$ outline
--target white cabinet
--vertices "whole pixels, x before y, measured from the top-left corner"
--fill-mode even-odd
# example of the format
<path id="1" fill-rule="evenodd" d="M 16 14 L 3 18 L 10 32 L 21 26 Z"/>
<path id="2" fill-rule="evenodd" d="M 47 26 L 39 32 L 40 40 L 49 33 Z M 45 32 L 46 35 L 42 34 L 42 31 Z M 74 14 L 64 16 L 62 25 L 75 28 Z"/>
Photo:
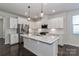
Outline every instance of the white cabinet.
<path id="1" fill-rule="evenodd" d="M 63 40 L 63 35 L 60 35 L 59 34 L 60 38 L 58 42 L 59 45 L 62 46 L 64 45 Z"/>
<path id="2" fill-rule="evenodd" d="M 29 23 L 26 18 L 18 17 L 18 24 L 29 24 Z"/>
<path id="3" fill-rule="evenodd" d="M 51 19 L 50 19 L 48 23 L 48 28 L 63 28 L 63 17 L 59 17 Z"/>
<path id="4" fill-rule="evenodd" d="M 36 40 L 24 38 L 24 48 L 25 48 L 32 52 L 38 56 L 57 56 L 58 50 L 58 40 L 54 42 L 51 44 L 44 43 Z"/>
<path id="5" fill-rule="evenodd" d="M 58 17 L 58 23 L 57 21 L 58 25 L 59 28 L 64 28 L 63 20 L 64 22 L 63 17 Z"/>
<path id="6" fill-rule="evenodd" d="M 13 44 L 18 43 L 18 34 L 10 34 L 10 39 L 9 37 L 10 41 L 10 44 Z"/>
<path id="7" fill-rule="evenodd" d="M 10 18 L 10 28 L 17 28 L 17 18 L 11 17 Z"/>

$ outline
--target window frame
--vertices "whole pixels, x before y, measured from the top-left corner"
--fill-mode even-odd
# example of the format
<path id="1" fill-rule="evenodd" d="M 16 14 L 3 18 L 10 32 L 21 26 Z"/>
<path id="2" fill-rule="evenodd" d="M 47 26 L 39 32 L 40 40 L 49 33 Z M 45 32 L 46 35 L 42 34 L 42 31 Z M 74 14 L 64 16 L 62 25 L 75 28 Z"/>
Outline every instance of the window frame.
<path id="1" fill-rule="evenodd" d="M 75 16 L 79 16 L 79 14 L 75 15 L 73 15 L 72 18 L 72 34 L 75 35 L 79 35 L 79 33 L 75 33 L 74 30 L 74 28 L 73 27 L 77 25 L 78 27 L 79 24 L 74 24 L 73 21 L 73 17 Z"/>

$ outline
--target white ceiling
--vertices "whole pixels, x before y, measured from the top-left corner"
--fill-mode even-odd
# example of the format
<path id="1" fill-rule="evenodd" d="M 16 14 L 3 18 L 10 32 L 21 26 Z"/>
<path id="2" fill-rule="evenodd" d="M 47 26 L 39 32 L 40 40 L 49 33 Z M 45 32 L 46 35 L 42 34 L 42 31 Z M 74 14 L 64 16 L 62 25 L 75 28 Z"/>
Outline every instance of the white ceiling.
<path id="1" fill-rule="evenodd" d="M 0 10 L 2 10 L 8 12 L 14 13 L 22 16 L 26 16 L 25 15 L 26 10 L 28 13 L 28 7 L 26 6 L 30 5 L 31 6 L 30 11 L 31 9 L 31 15 L 32 17 L 36 16 L 40 16 L 41 8 L 41 3 L 31 3 L 33 4 L 29 3 L 31 4 L 23 3 L 0 3 Z M 78 9 L 79 7 L 79 3 L 44 3 L 43 5 L 43 9 L 45 14 L 53 14 L 58 13 L 64 11 L 75 9 Z M 54 13 L 51 11 L 53 10 L 55 9 L 57 11 Z"/>

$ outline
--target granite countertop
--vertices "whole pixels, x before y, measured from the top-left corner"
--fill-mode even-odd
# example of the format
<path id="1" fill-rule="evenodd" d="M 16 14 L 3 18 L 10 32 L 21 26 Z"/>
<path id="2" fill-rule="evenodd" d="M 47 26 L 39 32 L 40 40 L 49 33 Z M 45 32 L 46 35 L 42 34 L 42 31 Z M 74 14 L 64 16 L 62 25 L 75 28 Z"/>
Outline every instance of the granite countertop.
<path id="1" fill-rule="evenodd" d="M 30 35 L 22 34 L 20 35 L 25 38 L 30 38 L 34 40 L 39 41 L 45 43 L 52 44 L 53 43 L 60 38 L 59 36 L 55 35 L 49 35 L 45 36 L 44 34 L 44 36 L 40 35 L 40 36 L 29 34 Z"/>

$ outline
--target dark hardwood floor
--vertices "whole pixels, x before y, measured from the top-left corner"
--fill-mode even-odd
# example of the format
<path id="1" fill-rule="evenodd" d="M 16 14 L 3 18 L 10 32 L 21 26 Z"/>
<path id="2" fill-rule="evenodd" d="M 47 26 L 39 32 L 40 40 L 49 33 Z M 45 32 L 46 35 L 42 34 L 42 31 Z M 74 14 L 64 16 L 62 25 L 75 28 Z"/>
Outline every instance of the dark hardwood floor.
<path id="1" fill-rule="evenodd" d="M 0 56 L 37 56 L 23 47 L 23 44 L 19 44 L 9 45 L 10 44 L 6 45 L 4 44 L 5 40 L 2 38 L 0 38 Z"/>
<path id="2" fill-rule="evenodd" d="M 17 43 L 16 45 L 11 45 L 13 46 L 8 45 L 4 45 L 0 47 L 0 56 L 37 56 L 31 52 L 27 50 L 22 46 L 20 44 L 20 47 Z"/>
<path id="3" fill-rule="evenodd" d="M 65 45 L 62 47 L 59 46 L 58 49 L 58 56 L 79 56 L 79 47 L 77 47 L 69 45 Z"/>
<path id="4" fill-rule="evenodd" d="M 4 43 L 4 39 L 0 39 L 0 56 L 37 56 L 23 47 L 23 44 L 19 44 L 11 45 L 5 45 Z M 63 47 L 59 46 L 58 47 L 58 56 L 79 56 L 79 47 L 75 47 L 70 45 L 64 45 Z"/>
<path id="5" fill-rule="evenodd" d="M 36 56 L 36 55 L 24 48 L 23 45 L 20 45 L 20 46 L 17 44 L 11 46 L 9 45 L 4 45 L 0 46 L 0 56 Z M 58 49 L 58 56 L 79 56 L 79 48 L 77 47 L 72 46 L 68 45 L 65 45 L 62 47 L 59 46 Z"/>

